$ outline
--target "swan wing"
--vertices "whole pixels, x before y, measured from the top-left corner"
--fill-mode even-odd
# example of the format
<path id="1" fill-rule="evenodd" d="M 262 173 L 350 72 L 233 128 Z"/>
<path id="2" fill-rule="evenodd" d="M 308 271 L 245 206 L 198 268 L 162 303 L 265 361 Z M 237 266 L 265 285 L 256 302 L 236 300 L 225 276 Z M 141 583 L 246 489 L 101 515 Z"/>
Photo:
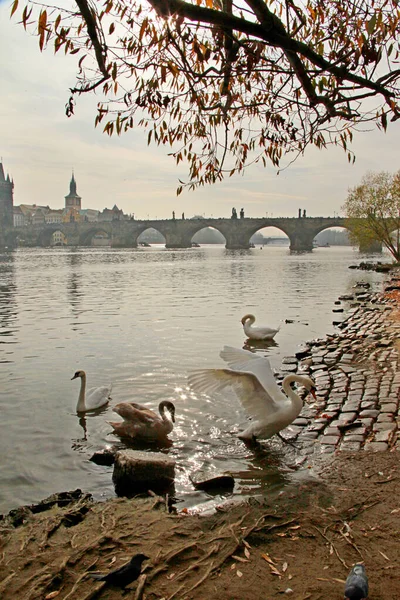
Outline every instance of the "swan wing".
<path id="1" fill-rule="evenodd" d="M 264 327 L 258 327 L 254 328 L 254 330 L 264 335 L 273 335 L 277 333 L 281 327 L 273 328 L 266 326 L 262 326 Z"/>
<path id="2" fill-rule="evenodd" d="M 138 405 L 134 403 L 120 403 L 114 406 L 112 410 L 120 416 L 126 421 L 142 423 L 148 426 L 153 425 L 155 421 L 160 421 L 156 414 L 151 411 L 147 409 L 143 410 L 137 408 Z"/>
<path id="3" fill-rule="evenodd" d="M 265 419 L 266 416 L 280 410 L 281 401 L 279 405 L 263 386 L 255 374 L 250 372 L 229 370 L 230 369 L 206 369 L 202 370 L 197 370 L 191 373 L 188 378 L 190 386 L 196 391 L 208 394 L 222 391 L 227 387 L 231 387 L 239 399 L 243 407 L 250 416 L 256 419 Z"/>
<path id="4" fill-rule="evenodd" d="M 234 347 L 225 346 L 220 355 L 223 360 L 228 363 L 229 367 L 235 370 L 253 373 L 257 378 L 263 387 L 276 402 L 286 399 L 277 383 L 268 358 L 247 350 L 234 348 Z"/>
<path id="5" fill-rule="evenodd" d="M 87 407 L 92 409 L 95 408 L 100 407 L 105 404 L 109 401 L 112 386 L 111 385 L 107 386 L 103 386 L 96 388 L 92 388 L 87 391 L 86 396 L 85 403 Z"/>
<path id="6" fill-rule="evenodd" d="M 220 352 L 220 356 L 228 365 L 231 369 L 238 370 L 246 370 L 250 363 L 260 359 L 261 357 L 255 353 L 250 351 L 229 346 L 224 346 L 223 350 Z"/>

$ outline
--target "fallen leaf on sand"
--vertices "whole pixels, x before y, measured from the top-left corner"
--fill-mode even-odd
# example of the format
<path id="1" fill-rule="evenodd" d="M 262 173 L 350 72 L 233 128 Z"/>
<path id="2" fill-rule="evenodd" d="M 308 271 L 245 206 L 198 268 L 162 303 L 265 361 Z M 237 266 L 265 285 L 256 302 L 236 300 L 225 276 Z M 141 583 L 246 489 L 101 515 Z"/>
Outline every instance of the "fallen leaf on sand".
<path id="1" fill-rule="evenodd" d="M 249 560 L 245 558 L 235 555 L 232 555 L 232 558 L 239 561 L 240 562 L 246 563 L 250 561 Z"/>
<path id="2" fill-rule="evenodd" d="M 267 561 L 270 564 L 275 565 L 275 563 L 270 557 L 268 554 L 265 553 L 261 555 L 263 559 Z"/>

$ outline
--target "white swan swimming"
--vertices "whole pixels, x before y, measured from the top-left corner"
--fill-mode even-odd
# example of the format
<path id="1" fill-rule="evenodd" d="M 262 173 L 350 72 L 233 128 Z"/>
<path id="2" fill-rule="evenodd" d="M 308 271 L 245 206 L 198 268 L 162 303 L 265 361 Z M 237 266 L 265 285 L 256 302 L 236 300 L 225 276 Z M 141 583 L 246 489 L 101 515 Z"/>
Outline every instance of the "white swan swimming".
<path id="1" fill-rule="evenodd" d="M 274 329 L 269 327 L 264 326 L 252 327 L 255 322 L 255 316 L 251 314 L 246 314 L 241 320 L 243 327 L 245 333 L 249 339 L 256 340 L 269 340 L 273 338 L 279 330 L 280 326 Z"/>
<path id="2" fill-rule="evenodd" d="M 112 410 L 124 419 L 122 422 L 108 422 L 113 428 L 113 432 L 122 437 L 127 437 L 138 440 L 156 442 L 162 442 L 166 441 L 168 435 L 173 429 L 175 418 L 175 407 L 173 403 L 169 401 L 162 401 L 159 405 L 159 410 L 160 416 L 150 409 L 143 405 L 132 403 L 123 402 L 116 405 Z"/>
<path id="3" fill-rule="evenodd" d="M 315 385 L 311 378 L 305 375 L 289 374 L 283 380 L 282 385 L 285 395 L 277 384 L 268 359 L 249 351 L 225 346 L 220 355 L 223 360 L 228 363 L 229 369 L 206 369 L 194 371 L 188 378 L 190 386 L 196 391 L 208 394 L 223 391 L 228 385 L 233 389 L 247 413 L 252 419 L 251 424 L 237 436 L 244 441 L 254 441 L 258 438 L 267 439 L 278 433 L 293 422 L 302 410 L 303 401 L 291 387 L 292 383 L 296 382 L 302 385 L 315 397 Z"/>
<path id="4" fill-rule="evenodd" d="M 112 386 L 112 384 L 95 388 L 90 388 L 86 393 L 86 373 L 82 370 L 77 370 L 71 380 L 81 377 L 81 384 L 76 411 L 79 412 L 85 412 L 97 409 L 109 403 Z"/>

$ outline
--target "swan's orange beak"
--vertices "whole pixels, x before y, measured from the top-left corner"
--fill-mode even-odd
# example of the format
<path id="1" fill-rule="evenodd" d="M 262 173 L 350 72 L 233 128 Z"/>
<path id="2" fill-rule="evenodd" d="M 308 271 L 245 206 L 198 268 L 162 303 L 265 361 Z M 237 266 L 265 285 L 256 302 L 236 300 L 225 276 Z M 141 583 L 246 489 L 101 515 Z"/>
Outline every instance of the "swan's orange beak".
<path id="1" fill-rule="evenodd" d="M 313 396 L 314 400 L 317 400 L 316 393 L 316 389 L 317 388 L 313 387 L 309 390 L 309 393 Z"/>

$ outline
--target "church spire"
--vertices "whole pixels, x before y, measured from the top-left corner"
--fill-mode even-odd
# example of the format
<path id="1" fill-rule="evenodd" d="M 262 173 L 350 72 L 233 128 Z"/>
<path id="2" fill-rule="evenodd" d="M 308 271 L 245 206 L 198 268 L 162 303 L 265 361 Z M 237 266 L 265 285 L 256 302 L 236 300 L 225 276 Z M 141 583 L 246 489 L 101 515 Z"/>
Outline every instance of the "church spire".
<path id="1" fill-rule="evenodd" d="M 77 187 L 76 182 L 74 176 L 74 171 L 72 171 L 72 175 L 70 183 L 70 195 L 77 195 Z"/>

